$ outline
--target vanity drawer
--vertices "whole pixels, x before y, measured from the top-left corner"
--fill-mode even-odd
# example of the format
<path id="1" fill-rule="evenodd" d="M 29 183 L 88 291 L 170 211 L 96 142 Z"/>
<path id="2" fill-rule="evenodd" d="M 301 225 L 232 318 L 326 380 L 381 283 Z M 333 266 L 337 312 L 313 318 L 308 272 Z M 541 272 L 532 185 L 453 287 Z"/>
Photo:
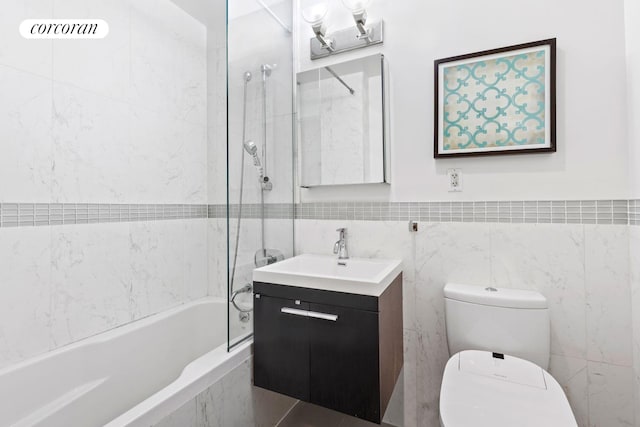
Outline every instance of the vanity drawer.
<path id="1" fill-rule="evenodd" d="M 293 300 L 297 300 L 329 305 L 352 308 L 377 312 L 379 309 L 378 303 L 380 298 L 375 296 L 339 292 L 300 287 L 259 282 L 253 282 L 254 294 L 265 295 Z"/>

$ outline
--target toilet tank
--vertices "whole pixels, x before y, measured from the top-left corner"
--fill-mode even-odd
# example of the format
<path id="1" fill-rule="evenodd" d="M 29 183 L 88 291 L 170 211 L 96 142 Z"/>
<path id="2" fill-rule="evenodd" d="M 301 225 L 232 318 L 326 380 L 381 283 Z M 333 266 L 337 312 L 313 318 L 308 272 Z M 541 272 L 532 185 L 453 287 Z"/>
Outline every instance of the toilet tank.
<path id="1" fill-rule="evenodd" d="M 543 295 L 534 291 L 488 287 L 449 283 L 444 287 L 445 303 L 445 315 L 448 345 L 450 354 L 453 355 L 464 350 L 483 350 L 511 355 L 531 361 L 546 370 L 548 368 L 550 353 L 550 323 L 547 300 Z"/>

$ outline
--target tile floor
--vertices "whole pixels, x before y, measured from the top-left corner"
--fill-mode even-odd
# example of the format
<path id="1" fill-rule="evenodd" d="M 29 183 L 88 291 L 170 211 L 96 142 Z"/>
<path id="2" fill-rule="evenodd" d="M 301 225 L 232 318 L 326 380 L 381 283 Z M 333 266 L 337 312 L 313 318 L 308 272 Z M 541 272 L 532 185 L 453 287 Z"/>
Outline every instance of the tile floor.
<path id="1" fill-rule="evenodd" d="M 305 402 L 298 402 L 282 421 L 276 427 L 378 427 L 378 424 L 373 423 L 355 418 L 344 414 Z M 381 427 L 395 427 L 389 424 L 382 423 Z"/>

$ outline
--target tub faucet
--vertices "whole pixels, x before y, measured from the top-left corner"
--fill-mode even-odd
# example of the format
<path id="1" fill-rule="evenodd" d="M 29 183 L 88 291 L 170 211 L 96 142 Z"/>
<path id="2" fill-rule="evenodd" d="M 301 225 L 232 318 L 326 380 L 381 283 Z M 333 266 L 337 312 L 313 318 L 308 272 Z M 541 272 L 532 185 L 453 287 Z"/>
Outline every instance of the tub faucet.
<path id="1" fill-rule="evenodd" d="M 347 241 L 346 236 L 347 228 L 339 228 L 335 231 L 339 231 L 339 240 L 335 243 L 333 252 L 338 255 L 338 260 L 344 260 L 349 258 L 347 246 Z"/>

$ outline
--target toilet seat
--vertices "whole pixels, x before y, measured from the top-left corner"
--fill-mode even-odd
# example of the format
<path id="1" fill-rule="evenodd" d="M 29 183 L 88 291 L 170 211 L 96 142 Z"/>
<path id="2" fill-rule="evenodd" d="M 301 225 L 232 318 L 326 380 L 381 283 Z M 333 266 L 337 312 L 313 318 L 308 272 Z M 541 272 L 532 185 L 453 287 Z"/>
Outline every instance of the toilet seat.
<path id="1" fill-rule="evenodd" d="M 507 355 L 500 355 L 485 351 L 468 350 L 456 354 L 449 359 L 446 366 L 442 383 L 440 399 L 440 419 L 443 427 L 571 427 L 578 427 L 566 397 L 560 385 L 549 373 L 531 362 Z"/>

